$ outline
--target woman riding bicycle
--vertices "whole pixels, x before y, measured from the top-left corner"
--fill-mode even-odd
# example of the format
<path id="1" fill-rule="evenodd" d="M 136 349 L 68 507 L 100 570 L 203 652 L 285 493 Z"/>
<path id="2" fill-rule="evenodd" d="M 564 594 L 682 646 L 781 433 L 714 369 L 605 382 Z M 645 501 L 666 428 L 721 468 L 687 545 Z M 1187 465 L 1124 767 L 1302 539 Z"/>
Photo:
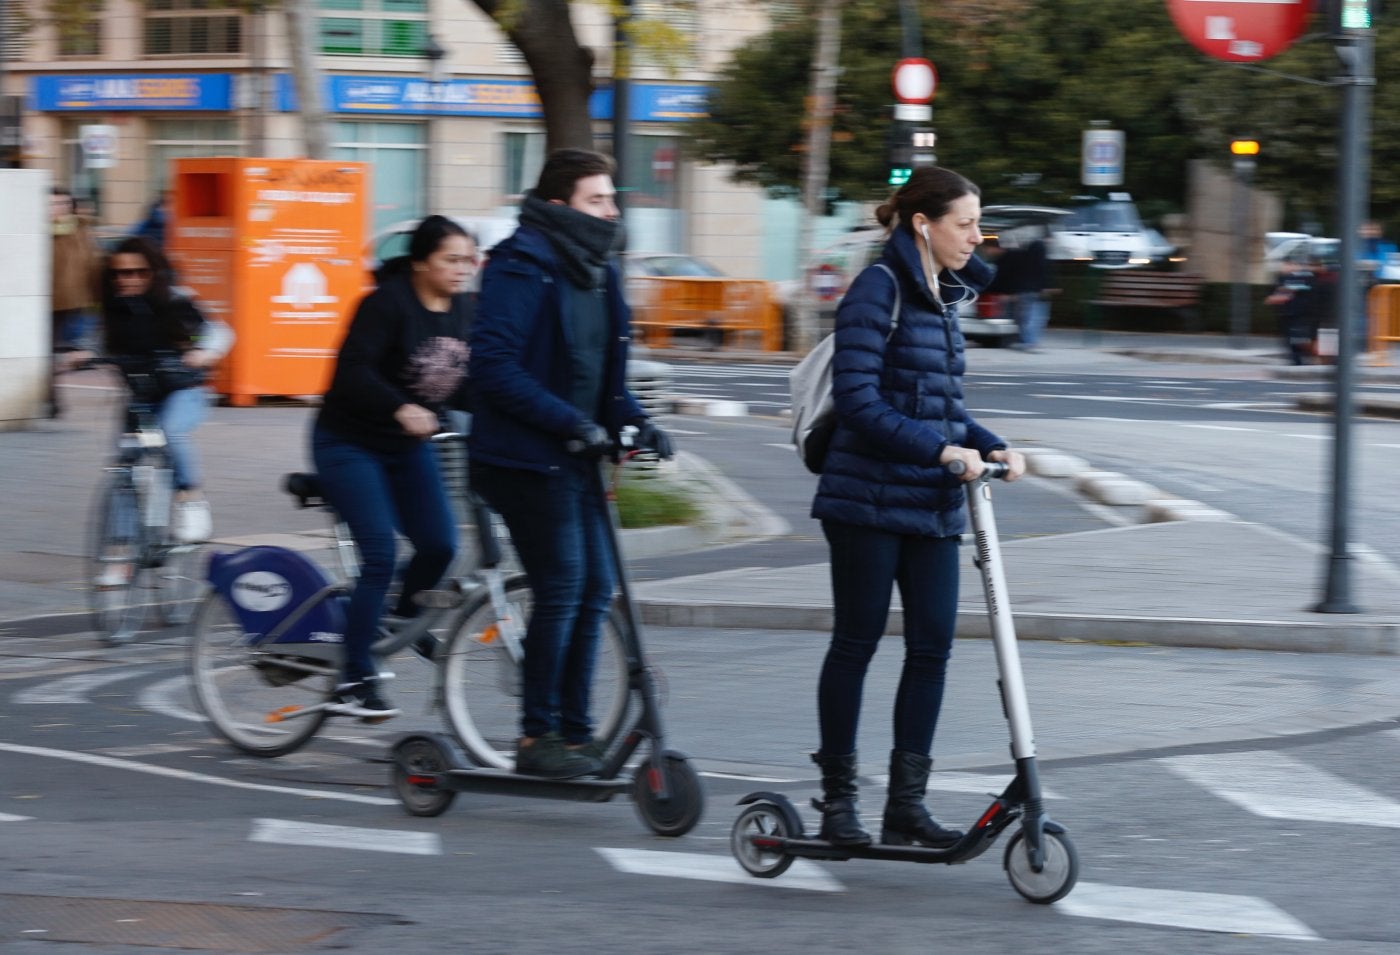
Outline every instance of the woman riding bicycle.
<path id="1" fill-rule="evenodd" d="M 326 711 L 377 722 L 399 714 L 383 697 L 371 648 L 395 572 L 396 530 L 402 532 L 414 547 L 394 613 L 403 618 L 417 615 L 414 595 L 435 585 L 452 561 L 456 545 L 456 525 L 429 439 L 439 428 L 439 413 L 449 408 L 466 408 L 467 336 L 473 315 L 472 303 L 465 293 L 478 261 L 476 240 L 448 218 L 436 214 L 423 220 L 412 235 L 407 256 L 384 263 L 378 288 L 361 301 L 340 350 L 332 382 L 313 430 L 312 449 L 324 496 L 348 526 L 360 553 L 361 569 L 347 609 L 344 674 Z"/>
<path id="2" fill-rule="evenodd" d="M 208 321 L 191 300 L 175 292 L 171 286 L 172 269 L 163 254 L 143 238 L 124 239 L 108 258 L 103 277 L 103 310 L 106 356 L 122 371 L 136 399 L 153 403 L 170 452 L 176 496 L 171 531 L 176 542 L 192 543 L 209 539 L 212 529 L 210 509 L 201 490 L 201 473 L 191 434 L 206 416 L 210 396 L 203 386 L 212 367 L 226 354 L 234 338 L 226 324 Z M 120 586 L 133 568 L 113 563 L 104 570 L 98 586 Z"/>

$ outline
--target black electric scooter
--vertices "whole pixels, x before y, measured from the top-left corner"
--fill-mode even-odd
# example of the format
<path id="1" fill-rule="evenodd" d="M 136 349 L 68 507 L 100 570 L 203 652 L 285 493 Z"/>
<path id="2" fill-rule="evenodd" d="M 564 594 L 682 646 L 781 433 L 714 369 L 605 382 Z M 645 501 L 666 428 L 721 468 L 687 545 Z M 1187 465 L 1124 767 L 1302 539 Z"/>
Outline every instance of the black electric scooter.
<path id="1" fill-rule="evenodd" d="M 943 849 L 875 844 L 863 847 L 839 846 L 807 835 L 796 809 L 785 796 L 772 792 L 753 792 L 738 801 L 743 808 L 731 832 L 731 848 L 741 867 L 758 878 L 774 878 L 785 872 L 796 858 L 842 861 L 853 859 L 952 864 L 963 863 L 987 851 L 1001 832 L 1019 820 L 1021 826 L 1005 846 L 1004 867 L 1013 888 L 1030 902 L 1048 904 L 1063 898 L 1075 886 L 1078 870 L 1077 853 L 1064 827 L 1046 816 L 1036 761 L 1032 728 L 992 506 L 989 479 L 1006 477 L 1007 465 L 988 462 L 981 477 L 966 488 L 976 545 L 976 564 L 981 573 L 999 671 L 999 688 L 1009 728 L 1016 775 L 956 844 Z"/>
<path id="2" fill-rule="evenodd" d="M 477 792 L 585 802 L 607 802 L 617 795 L 630 792 L 639 817 L 655 833 L 665 836 L 683 836 L 698 823 L 705 803 L 700 777 L 685 754 L 666 748 L 656 677 L 644 654 L 636 609 L 618 540 L 618 518 L 613 496 L 604 486 L 600 466 L 588 469 L 596 481 L 609 510 L 608 532 L 619 589 L 617 607 L 626 666 L 629 722 L 613 735 L 603 767 L 593 778 L 553 779 L 518 774 L 508 770 L 474 765 L 452 738 L 443 734 L 419 733 L 400 738 L 391 751 L 393 787 L 408 813 L 420 816 L 436 816 L 448 809 L 458 792 Z M 650 753 L 634 770 L 628 772 L 627 763 L 645 742 Z"/>

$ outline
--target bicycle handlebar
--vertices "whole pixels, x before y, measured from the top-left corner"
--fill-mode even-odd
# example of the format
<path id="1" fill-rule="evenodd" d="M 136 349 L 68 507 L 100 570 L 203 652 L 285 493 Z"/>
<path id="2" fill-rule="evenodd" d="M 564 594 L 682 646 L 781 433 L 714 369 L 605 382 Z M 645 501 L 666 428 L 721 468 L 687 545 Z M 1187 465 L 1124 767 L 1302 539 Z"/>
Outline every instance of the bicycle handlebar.
<path id="1" fill-rule="evenodd" d="M 978 480 L 1006 479 L 1010 469 L 1010 465 L 1004 462 L 995 462 L 987 461 Z M 966 472 L 967 468 L 966 463 L 959 459 L 955 459 L 945 465 L 945 469 L 954 476 L 960 476 Z"/>

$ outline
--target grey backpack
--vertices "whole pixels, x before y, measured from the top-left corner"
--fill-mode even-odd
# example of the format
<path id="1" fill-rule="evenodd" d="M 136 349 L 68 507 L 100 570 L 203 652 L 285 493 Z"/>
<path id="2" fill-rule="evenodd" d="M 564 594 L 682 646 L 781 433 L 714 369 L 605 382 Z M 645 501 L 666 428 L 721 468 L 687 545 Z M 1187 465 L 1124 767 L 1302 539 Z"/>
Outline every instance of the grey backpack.
<path id="1" fill-rule="evenodd" d="M 832 397 L 832 368 L 835 346 L 835 332 L 824 338 L 789 374 L 792 424 L 792 441 L 805 467 L 814 474 L 822 472 L 830 443 L 836 428 L 837 420 Z M 881 262 L 873 266 L 887 272 L 894 285 L 895 295 L 887 344 L 897 328 L 901 303 L 899 282 L 889 267 Z"/>

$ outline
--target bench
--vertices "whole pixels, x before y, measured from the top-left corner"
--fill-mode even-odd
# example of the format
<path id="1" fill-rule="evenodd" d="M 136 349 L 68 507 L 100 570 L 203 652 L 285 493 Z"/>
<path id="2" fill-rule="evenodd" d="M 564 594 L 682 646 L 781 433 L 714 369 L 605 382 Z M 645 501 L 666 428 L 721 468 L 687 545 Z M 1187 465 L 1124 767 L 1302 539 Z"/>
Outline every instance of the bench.
<path id="1" fill-rule="evenodd" d="M 676 331 L 689 331 L 715 347 L 732 344 L 743 338 L 753 338 L 758 348 L 770 351 L 781 349 L 781 309 L 772 298 L 768 283 L 763 281 L 706 277 L 635 276 L 628 279 L 628 290 L 633 312 L 632 324 L 636 338 L 649 347 L 668 348 Z"/>
<path id="2" fill-rule="evenodd" d="M 1086 303 L 1094 306 L 1139 309 L 1149 308 L 1181 311 L 1195 320 L 1195 312 L 1200 303 L 1203 278 L 1196 273 L 1153 271 L 1138 269 L 1122 269 L 1107 272 L 1103 275 L 1097 296 Z"/>

